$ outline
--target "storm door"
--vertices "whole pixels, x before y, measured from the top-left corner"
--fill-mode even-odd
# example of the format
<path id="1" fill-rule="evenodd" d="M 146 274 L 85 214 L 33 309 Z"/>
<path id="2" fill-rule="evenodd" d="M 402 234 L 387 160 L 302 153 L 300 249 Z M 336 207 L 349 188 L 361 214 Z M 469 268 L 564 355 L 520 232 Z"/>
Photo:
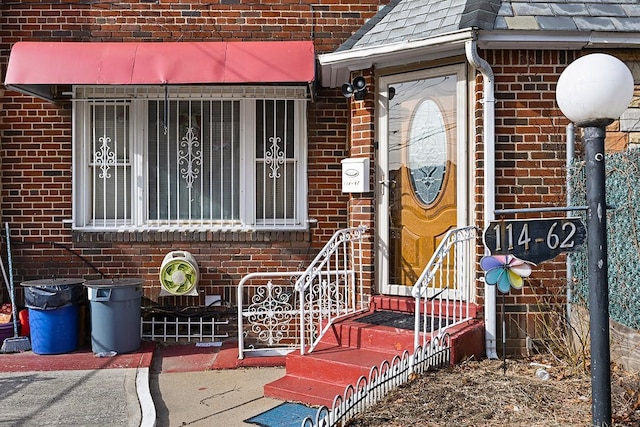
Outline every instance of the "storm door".
<path id="1" fill-rule="evenodd" d="M 464 221 L 466 209 L 466 152 L 464 96 L 466 87 L 462 67 L 448 67 L 437 72 L 413 73 L 382 78 L 382 91 L 380 99 L 380 126 L 381 134 L 379 151 L 380 163 L 378 171 L 379 182 L 377 193 L 379 210 L 378 231 L 379 288 L 384 294 L 409 295 L 411 288 L 421 274 L 446 232 Z"/>

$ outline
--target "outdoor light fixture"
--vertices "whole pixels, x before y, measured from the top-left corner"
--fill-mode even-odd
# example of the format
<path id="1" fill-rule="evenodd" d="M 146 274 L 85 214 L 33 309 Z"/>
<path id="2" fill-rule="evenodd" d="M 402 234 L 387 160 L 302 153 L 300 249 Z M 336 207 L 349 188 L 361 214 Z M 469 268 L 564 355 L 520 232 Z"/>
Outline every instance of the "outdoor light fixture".
<path id="1" fill-rule="evenodd" d="M 396 91 L 394 87 L 390 86 L 388 89 L 388 99 L 391 100 L 395 97 Z"/>
<path id="2" fill-rule="evenodd" d="M 611 398 L 610 365 L 608 275 L 606 215 L 605 158 L 604 144 L 606 132 L 606 126 L 618 118 L 628 107 L 633 97 L 634 83 L 632 74 L 624 63 L 613 56 L 598 53 L 584 56 L 571 63 L 561 75 L 557 83 L 556 98 L 559 106 L 564 115 L 577 125 L 584 129 L 584 140 L 586 167 L 587 241 L 590 327 L 592 398 L 592 426 L 611 426 Z"/>
<path id="3" fill-rule="evenodd" d="M 355 99 L 359 101 L 364 100 L 368 92 L 366 86 L 366 81 L 364 77 L 356 77 L 352 83 L 347 83 L 343 84 L 341 89 L 343 95 L 347 98 L 354 96 Z"/>

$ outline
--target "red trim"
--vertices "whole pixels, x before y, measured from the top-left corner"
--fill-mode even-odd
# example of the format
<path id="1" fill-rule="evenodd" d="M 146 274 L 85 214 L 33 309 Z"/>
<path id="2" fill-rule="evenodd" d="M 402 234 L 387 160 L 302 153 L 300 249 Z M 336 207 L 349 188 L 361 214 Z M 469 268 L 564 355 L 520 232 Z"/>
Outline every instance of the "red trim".
<path id="1" fill-rule="evenodd" d="M 146 42 L 18 42 L 12 47 L 4 85 L 20 90 L 20 86 L 81 84 L 92 85 L 168 84 L 309 83 L 315 79 L 315 58 L 313 41 L 270 41 L 266 42 L 166 42 L 160 43 Z"/>

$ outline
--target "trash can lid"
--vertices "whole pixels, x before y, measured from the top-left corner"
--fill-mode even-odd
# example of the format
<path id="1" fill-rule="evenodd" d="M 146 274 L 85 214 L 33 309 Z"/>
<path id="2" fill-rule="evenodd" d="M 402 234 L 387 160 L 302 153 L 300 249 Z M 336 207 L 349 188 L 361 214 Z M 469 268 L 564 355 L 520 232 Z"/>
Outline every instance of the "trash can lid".
<path id="1" fill-rule="evenodd" d="M 22 282 L 21 285 L 27 287 L 34 286 L 38 287 L 49 286 L 57 286 L 78 285 L 84 283 L 86 279 L 80 278 L 50 278 L 48 279 L 41 279 Z"/>
<path id="2" fill-rule="evenodd" d="M 112 288 L 122 286 L 136 286 L 142 284 L 144 280 L 137 278 L 120 278 L 118 279 L 101 279 L 86 281 L 84 285 L 91 288 Z"/>

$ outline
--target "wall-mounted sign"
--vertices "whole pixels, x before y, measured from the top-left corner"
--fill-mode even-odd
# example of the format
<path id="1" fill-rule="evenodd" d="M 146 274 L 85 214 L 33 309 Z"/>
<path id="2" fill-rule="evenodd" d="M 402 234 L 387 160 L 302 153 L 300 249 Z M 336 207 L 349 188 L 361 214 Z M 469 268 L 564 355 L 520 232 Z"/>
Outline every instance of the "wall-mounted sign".
<path id="1" fill-rule="evenodd" d="M 536 263 L 554 258 L 561 253 L 576 251 L 585 241 L 586 231 L 581 219 L 576 217 L 568 218 L 533 219 L 519 220 L 504 220 L 491 222 L 484 232 L 484 243 L 493 255 L 504 255 L 509 254 L 521 259 Z"/>
<path id="2" fill-rule="evenodd" d="M 342 168 L 342 193 L 364 193 L 370 191 L 369 176 L 369 158 L 361 157 L 363 158 L 349 158 L 341 160 Z"/>

